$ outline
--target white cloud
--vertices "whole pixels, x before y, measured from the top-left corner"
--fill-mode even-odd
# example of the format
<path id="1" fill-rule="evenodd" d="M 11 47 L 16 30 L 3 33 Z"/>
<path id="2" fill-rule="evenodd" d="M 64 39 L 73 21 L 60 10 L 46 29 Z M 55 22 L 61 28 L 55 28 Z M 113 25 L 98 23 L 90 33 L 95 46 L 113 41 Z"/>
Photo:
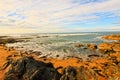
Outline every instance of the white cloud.
<path id="1" fill-rule="evenodd" d="M 35 29 L 32 31 L 43 32 L 56 32 L 65 31 L 63 30 L 67 28 L 64 27 L 64 22 L 70 23 L 76 21 L 83 21 L 95 19 L 99 19 L 100 17 L 101 16 L 96 16 L 92 14 L 95 13 L 109 12 L 113 13 L 113 17 L 116 16 L 120 16 L 120 1 L 118 0 L 103 0 L 100 3 L 101 0 L 98 1 L 100 2 L 91 2 L 86 4 L 80 4 L 84 0 L 77 0 L 77 2 L 75 3 L 72 2 L 76 0 L 0 0 L 0 28 L 7 27 L 6 30 L 9 29 L 8 32 L 13 32 L 11 31 L 15 30 L 18 28 L 22 30 L 24 28 L 27 30 L 23 32 L 30 32 L 32 28 L 33 29 Z M 16 29 L 10 30 L 9 27 L 16 28 Z M 11 13 L 16 13 L 11 16 L 9 14 Z M 69 28 L 68 28 L 68 29 L 72 30 Z M 3 32 L 5 30 L 4 28 Z"/>
<path id="2" fill-rule="evenodd" d="M 9 27 L 0 29 L 0 34 L 16 34 L 27 33 L 31 33 L 36 31 L 34 29 L 30 29 L 20 28 L 7 28 Z"/>

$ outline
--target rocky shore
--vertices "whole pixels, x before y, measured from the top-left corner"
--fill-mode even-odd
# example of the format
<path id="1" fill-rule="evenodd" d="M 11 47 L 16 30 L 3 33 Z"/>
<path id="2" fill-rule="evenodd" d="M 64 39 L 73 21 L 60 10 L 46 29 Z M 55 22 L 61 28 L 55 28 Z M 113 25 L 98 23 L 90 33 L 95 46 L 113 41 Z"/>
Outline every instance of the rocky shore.
<path id="1" fill-rule="evenodd" d="M 69 57 L 65 59 L 50 58 L 42 57 L 40 58 L 35 54 L 19 53 L 21 52 L 14 50 L 16 49 L 6 47 L 2 45 L 0 47 L 0 80 L 120 80 L 120 43 L 119 38 L 120 38 L 119 34 L 118 36 L 111 35 L 115 38 L 113 39 L 119 40 L 116 42 L 104 43 L 98 44 L 100 45 L 90 44 L 85 45 L 81 44 L 75 44 L 76 47 L 90 48 L 88 49 L 92 50 L 98 50 L 102 53 L 101 57 L 99 54 L 92 54 L 87 56 L 91 59 L 89 59 L 84 61 L 82 58 L 76 57 Z M 102 37 L 105 39 L 105 37 L 109 37 L 107 36 Z"/>
<path id="2" fill-rule="evenodd" d="M 26 41 L 32 38 L 18 38 L 20 37 L 16 38 L 8 36 L 0 36 L 0 44 L 4 44 L 2 45 L 9 43 L 13 43 Z"/>
<path id="3" fill-rule="evenodd" d="M 101 37 L 104 39 L 111 40 L 115 40 L 120 41 L 120 34 L 111 34 L 113 35 L 103 36 Z"/>

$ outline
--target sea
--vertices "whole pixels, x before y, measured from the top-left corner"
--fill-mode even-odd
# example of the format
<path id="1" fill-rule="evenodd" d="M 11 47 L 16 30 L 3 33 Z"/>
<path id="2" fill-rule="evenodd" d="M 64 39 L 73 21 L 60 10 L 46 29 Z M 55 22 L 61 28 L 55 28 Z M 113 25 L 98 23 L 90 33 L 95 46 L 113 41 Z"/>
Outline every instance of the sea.
<path id="1" fill-rule="evenodd" d="M 58 54 L 61 59 L 61 57 L 70 56 L 82 56 L 86 57 L 89 54 L 97 54 L 95 53 L 99 54 L 98 53 L 97 49 L 96 51 L 92 51 L 86 48 L 83 48 L 75 47 L 75 44 L 95 44 L 97 45 L 104 42 L 112 42 L 115 40 L 105 40 L 101 38 L 101 36 L 115 34 L 120 34 L 120 32 L 76 32 L 72 33 L 34 33 L 24 34 L 12 35 L 8 35 L 12 37 L 23 38 L 30 38 L 30 39 L 23 42 L 19 42 L 15 43 L 7 44 L 8 47 L 13 47 L 18 50 L 23 52 L 26 51 L 30 54 L 36 52 L 38 52 L 40 54 L 39 57 L 46 56 L 52 57 L 56 57 L 56 54 L 58 58 Z"/>

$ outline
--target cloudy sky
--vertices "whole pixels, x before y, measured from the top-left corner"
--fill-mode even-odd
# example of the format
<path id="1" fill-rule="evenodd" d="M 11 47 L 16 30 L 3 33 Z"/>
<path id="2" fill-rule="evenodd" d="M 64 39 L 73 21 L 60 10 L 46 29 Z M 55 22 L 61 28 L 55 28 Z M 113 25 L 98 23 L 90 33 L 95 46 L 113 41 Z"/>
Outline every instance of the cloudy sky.
<path id="1" fill-rule="evenodd" d="M 26 33 L 37 32 L 44 33 L 65 32 L 78 32 L 85 31 L 83 32 L 98 31 L 120 31 L 120 0 L 0 0 L 0 33 L 4 34 L 7 33 Z"/>

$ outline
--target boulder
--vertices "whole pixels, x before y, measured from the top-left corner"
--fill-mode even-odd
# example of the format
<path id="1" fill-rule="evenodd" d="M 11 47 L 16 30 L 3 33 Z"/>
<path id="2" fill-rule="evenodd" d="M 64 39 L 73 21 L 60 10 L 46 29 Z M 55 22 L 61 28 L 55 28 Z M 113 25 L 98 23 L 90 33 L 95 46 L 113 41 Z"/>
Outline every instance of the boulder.
<path id="1" fill-rule="evenodd" d="M 59 80 L 60 76 L 61 76 L 53 66 L 52 63 L 46 63 L 39 61 L 36 60 L 31 57 L 20 57 L 22 58 L 12 61 L 11 66 L 8 71 L 8 72 L 5 73 L 5 75 L 4 80 Z"/>

